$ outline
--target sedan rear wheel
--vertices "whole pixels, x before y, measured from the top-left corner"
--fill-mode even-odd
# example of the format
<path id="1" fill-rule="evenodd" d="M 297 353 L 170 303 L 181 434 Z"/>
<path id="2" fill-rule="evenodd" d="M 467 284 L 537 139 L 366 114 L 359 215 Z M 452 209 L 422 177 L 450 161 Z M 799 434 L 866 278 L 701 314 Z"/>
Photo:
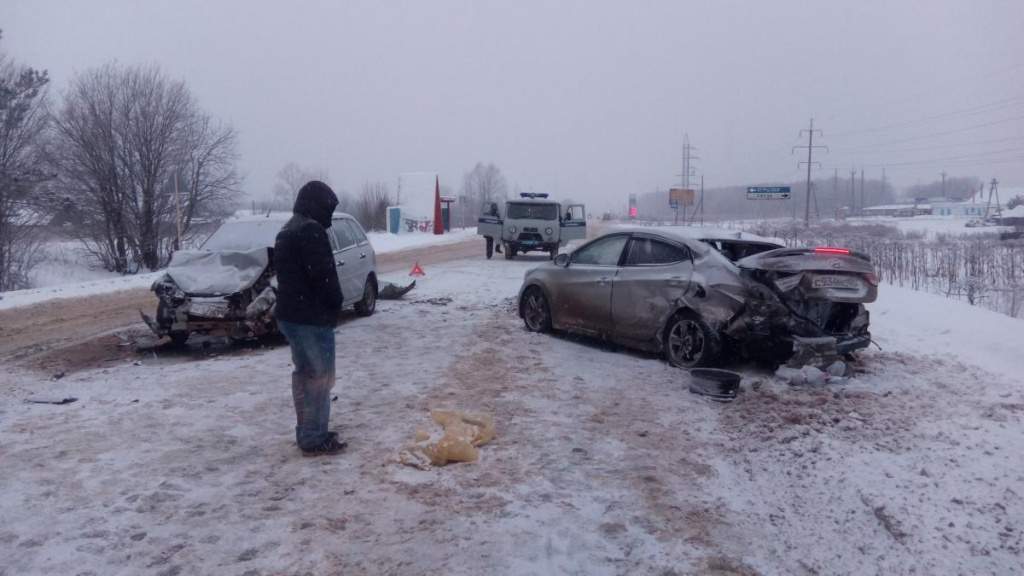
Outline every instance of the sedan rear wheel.
<path id="1" fill-rule="evenodd" d="M 524 322 L 528 330 L 534 332 L 547 332 L 551 330 L 551 321 L 550 310 L 545 296 L 541 288 L 533 287 L 526 292 L 523 299 L 522 308 Z"/>
<path id="2" fill-rule="evenodd" d="M 674 366 L 688 368 L 714 365 L 721 349 L 721 342 L 719 336 L 698 316 L 692 312 L 687 311 L 678 314 L 669 321 L 664 338 L 664 351 L 667 361 Z"/>

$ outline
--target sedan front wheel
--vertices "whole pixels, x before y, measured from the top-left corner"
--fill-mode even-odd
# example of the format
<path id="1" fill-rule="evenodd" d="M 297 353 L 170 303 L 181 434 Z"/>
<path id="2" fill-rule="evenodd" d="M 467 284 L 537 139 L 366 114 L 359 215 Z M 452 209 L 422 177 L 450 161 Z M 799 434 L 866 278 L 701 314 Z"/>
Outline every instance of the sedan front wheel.
<path id="1" fill-rule="evenodd" d="M 522 313 L 525 325 L 529 331 L 536 332 L 547 332 L 551 330 L 551 318 L 549 305 L 543 292 L 540 288 L 534 286 L 527 290 L 523 298 L 522 307 Z"/>

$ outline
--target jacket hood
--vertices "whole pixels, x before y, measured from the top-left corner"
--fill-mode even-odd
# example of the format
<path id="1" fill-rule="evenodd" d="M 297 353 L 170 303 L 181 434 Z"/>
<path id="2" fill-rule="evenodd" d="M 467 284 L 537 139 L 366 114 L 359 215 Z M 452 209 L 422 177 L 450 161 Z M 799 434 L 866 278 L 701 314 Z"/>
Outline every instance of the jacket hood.
<path id="1" fill-rule="evenodd" d="M 298 193 L 293 209 L 293 213 L 311 218 L 327 229 L 331 226 L 332 215 L 338 204 L 338 198 L 330 187 L 321 181 L 313 180 L 302 186 Z"/>

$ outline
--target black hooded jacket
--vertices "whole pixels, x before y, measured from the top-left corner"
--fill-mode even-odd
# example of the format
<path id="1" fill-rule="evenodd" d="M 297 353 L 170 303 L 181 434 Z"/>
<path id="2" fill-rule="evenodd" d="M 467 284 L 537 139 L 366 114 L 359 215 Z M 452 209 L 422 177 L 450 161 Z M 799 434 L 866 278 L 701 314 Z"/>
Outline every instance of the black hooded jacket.
<path id="1" fill-rule="evenodd" d="M 274 252 L 274 262 L 278 284 L 275 316 L 278 320 L 308 325 L 335 326 L 343 301 L 335 265 L 333 253 L 327 234 L 338 199 L 329 186 L 319 181 L 311 181 L 300 188 L 293 210 L 294 215 L 277 235 Z"/>

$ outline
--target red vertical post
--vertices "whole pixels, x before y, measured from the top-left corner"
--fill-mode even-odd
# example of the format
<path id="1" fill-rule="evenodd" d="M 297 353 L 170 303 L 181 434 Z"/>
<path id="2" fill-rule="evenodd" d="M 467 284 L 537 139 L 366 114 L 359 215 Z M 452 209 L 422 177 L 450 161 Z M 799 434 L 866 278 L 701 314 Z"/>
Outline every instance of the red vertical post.
<path id="1" fill-rule="evenodd" d="M 435 200 L 433 224 L 433 232 L 435 235 L 439 235 L 443 234 L 444 230 L 439 188 L 439 177 L 435 177 Z"/>

